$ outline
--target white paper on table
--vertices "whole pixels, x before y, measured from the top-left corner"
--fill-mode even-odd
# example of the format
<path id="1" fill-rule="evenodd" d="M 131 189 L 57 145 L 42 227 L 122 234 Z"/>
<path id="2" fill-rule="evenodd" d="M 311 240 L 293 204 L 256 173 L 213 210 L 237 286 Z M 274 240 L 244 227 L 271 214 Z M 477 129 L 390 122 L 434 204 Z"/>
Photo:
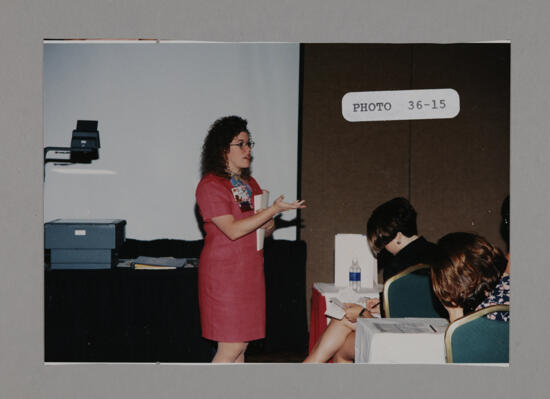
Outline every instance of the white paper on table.
<path id="1" fill-rule="evenodd" d="M 435 333 L 438 331 L 432 326 L 423 324 L 421 325 L 413 323 L 403 323 L 387 324 L 373 323 L 374 327 L 379 331 L 383 333 Z"/>
<path id="2" fill-rule="evenodd" d="M 337 298 L 342 302 L 347 303 L 356 303 L 364 306 L 367 298 L 364 294 L 355 291 L 349 287 L 340 288 L 338 292 Z"/>
<path id="3" fill-rule="evenodd" d="M 269 200 L 269 190 L 262 190 L 262 194 L 254 195 L 254 208 L 255 212 L 261 209 L 267 209 L 268 204 Z M 265 237 L 265 229 L 261 228 L 256 229 L 257 245 L 257 250 L 259 251 L 263 249 Z"/>
<path id="4" fill-rule="evenodd" d="M 335 237 L 335 285 L 345 287 L 347 287 L 349 282 L 349 269 L 354 258 L 357 258 L 361 271 L 361 287 L 366 288 L 374 288 L 377 284 L 377 261 L 370 250 L 366 236 L 361 234 L 336 234 Z"/>

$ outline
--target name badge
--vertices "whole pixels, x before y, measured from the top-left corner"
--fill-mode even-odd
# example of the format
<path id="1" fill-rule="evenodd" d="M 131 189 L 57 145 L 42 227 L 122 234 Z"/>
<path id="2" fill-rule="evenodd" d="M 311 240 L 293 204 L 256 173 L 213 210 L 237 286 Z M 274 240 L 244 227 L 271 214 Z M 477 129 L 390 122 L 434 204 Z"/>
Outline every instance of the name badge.
<path id="1" fill-rule="evenodd" d="M 252 210 L 252 206 L 250 197 L 247 190 L 245 186 L 238 186 L 232 188 L 232 193 L 235 200 L 239 206 L 242 212 L 248 211 Z"/>

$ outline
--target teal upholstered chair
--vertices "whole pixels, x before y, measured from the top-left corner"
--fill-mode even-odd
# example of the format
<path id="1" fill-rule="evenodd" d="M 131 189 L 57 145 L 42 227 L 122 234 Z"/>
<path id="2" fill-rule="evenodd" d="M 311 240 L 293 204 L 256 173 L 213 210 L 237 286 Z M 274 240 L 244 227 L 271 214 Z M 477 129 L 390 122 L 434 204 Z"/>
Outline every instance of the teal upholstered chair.
<path id="1" fill-rule="evenodd" d="M 491 320 L 485 317 L 488 313 L 509 311 L 509 305 L 495 305 L 480 310 L 457 320 L 449 325 L 445 334 L 445 341 L 447 362 L 454 363 L 509 363 L 509 322 L 495 320 Z"/>
<path id="2" fill-rule="evenodd" d="M 443 308 L 433 293 L 430 276 L 430 265 L 420 264 L 408 268 L 387 280 L 384 286 L 383 294 L 384 298 L 383 303 L 385 317 L 437 317 L 437 318 L 446 316 Z"/>

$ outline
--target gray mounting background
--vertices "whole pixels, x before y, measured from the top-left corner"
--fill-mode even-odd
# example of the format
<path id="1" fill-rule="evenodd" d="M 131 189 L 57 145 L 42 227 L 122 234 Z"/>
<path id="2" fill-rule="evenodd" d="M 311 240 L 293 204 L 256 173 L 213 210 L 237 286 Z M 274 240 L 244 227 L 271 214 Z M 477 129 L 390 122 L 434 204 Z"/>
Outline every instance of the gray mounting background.
<path id="1" fill-rule="evenodd" d="M 185 397 L 201 398 L 228 397 L 244 398 L 337 397 L 345 395 L 392 398 L 405 397 L 442 398 L 487 397 L 510 398 L 539 398 L 547 395 L 550 350 L 547 341 L 549 324 L 545 312 L 550 296 L 547 284 L 550 279 L 548 234 L 550 214 L 543 209 L 548 196 L 550 163 L 547 156 L 550 145 L 547 122 L 550 60 L 548 48 L 550 5 L 544 1 L 392 1 L 368 3 L 362 0 L 324 1 L 180 1 L 176 0 L 146 1 L 33 0 L 25 2 L 2 2 L 0 9 L 0 118 L 1 124 L 0 177 L 1 265 L 0 296 L 0 396 L 7 398 L 162 398 Z M 398 43 L 429 42 L 444 43 L 498 40 L 511 40 L 512 63 L 511 90 L 511 187 L 513 224 L 511 238 L 514 285 L 510 367 L 362 365 L 342 365 L 252 364 L 225 366 L 197 365 L 91 364 L 45 365 L 43 361 L 43 289 L 42 248 L 43 244 L 42 103 L 42 40 L 46 38 L 146 38 L 215 41 L 341 42 Z"/>

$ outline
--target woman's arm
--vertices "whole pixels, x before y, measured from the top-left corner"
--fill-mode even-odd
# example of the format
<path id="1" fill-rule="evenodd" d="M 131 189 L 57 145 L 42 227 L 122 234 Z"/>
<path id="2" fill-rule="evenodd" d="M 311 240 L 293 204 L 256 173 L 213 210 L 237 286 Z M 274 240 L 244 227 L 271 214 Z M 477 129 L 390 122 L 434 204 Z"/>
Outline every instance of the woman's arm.
<path id="1" fill-rule="evenodd" d="M 265 229 L 265 237 L 269 237 L 273 232 L 275 228 L 275 225 L 274 218 L 270 218 L 265 224 L 260 227 L 264 229 Z"/>
<path id="2" fill-rule="evenodd" d="M 277 214 L 288 210 L 305 208 L 305 200 L 297 201 L 289 203 L 283 201 L 284 197 L 282 194 L 281 196 L 277 198 L 271 206 L 266 209 L 247 218 L 237 220 L 231 215 L 224 215 L 212 218 L 212 221 L 229 239 L 234 240 L 238 239 L 254 231 L 258 228 L 265 224 Z"/>

